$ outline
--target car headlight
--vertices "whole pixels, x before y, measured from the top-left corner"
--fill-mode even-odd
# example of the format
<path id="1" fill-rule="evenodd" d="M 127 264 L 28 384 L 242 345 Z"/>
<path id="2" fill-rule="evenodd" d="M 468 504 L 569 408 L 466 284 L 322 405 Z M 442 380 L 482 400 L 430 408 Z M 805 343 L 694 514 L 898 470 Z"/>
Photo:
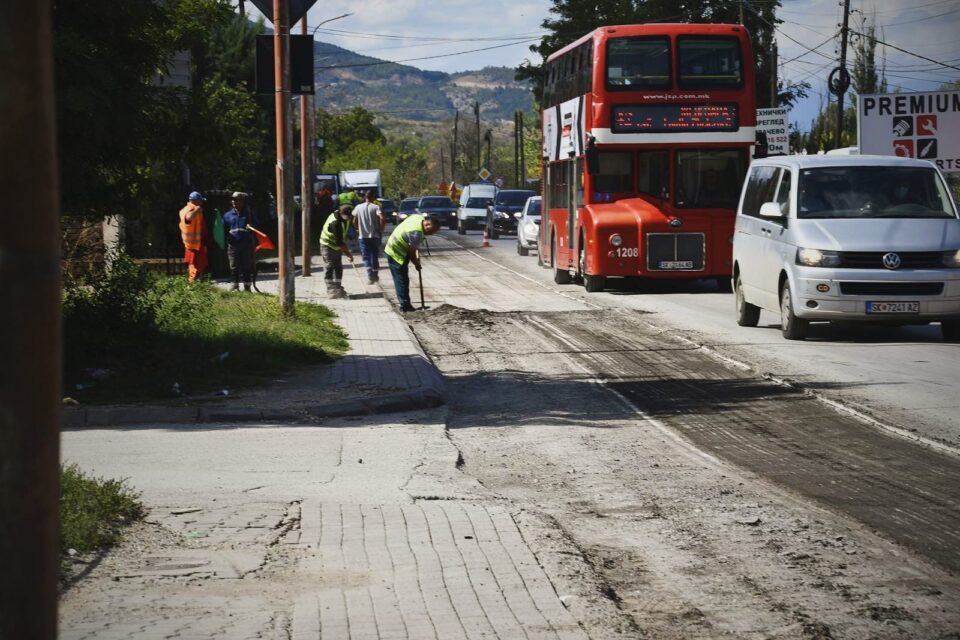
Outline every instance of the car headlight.
<path id="1" fill-rule="evenodd" d="M 796 264 L 811 267 L 835 267 L 840 265 L 840 252 L 805 248 L 798 248 L 796 258 Z"/>
<path id="2" fill-rule="evenodd" d="M 955 251 L 949 251 L 944 253 L 943 258 L 943 263 L 945 267 L 952 268 L 960 268 L 960 250 Z"/>
<path id="3" fill-rule="evenodd" d="M 618 234 L 612 234 L 609 238 L 609 243 L 614 247 L 618 247 L 622 246 L 623 242 L 622 236 Z"/>
<path id="4" fill-rule="evenodd" d="M 511 216 L 507 213 L 502 211 L 497 211 L 495 212 L 499 218 L 505 219 L 510 217 Z"/>

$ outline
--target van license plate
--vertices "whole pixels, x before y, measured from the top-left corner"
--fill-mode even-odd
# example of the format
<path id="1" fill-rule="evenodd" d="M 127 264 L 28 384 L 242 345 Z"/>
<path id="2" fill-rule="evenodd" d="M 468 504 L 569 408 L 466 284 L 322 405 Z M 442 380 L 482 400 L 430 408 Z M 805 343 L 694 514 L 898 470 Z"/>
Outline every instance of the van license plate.
<path id="1" fill-rule="evenodd" d="M 672 270 L 693 269 L 693 261 L 659 261 L 659 268 L 665 270 Z"/>
<path id="2" fill-rule="evenodd" d="M 913 314 L 921 312 L 919 302 L 866 302 L 866 314 Z"/>

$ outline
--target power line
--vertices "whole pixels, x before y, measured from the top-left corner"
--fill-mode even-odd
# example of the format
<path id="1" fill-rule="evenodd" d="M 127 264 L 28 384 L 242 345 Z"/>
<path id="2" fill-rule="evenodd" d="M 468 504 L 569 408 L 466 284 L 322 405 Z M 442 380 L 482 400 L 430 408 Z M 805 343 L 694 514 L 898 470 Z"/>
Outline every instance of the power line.
<path id="1" fill-rule="evenodd" d="M 519 40 L 524 40 L 542 36 L 546 33 L 541 31 L 502 36 L 469 38 L 455 38 L 435 36 L 407 36 L 392 34 L 382 34 L 344 30 L 330 28 L 318 30 L 322 33 L 337 36 L 347 36 L 371 39 L 394 40 L 414 40 L 422 42 L 473 42 Z"/>
<path id="2" fill-rule="evenodd" d="M 851 29 L 850 31 L 855 34 L 896 50 L 901 52 L 927 61 L 940 66 L 953 69 L 960 71 L 960 67 L 954 65 L 946 64 L 928 57 L 917 54 L 878 39 L 874 36 L 868 35 Z"/>
<path id="3" fill-rule="evenodd" d="M 960 9 L 954 9 L 943 13 L 901 22 L 892 23 L 883 25 L 885 27 L 890 27 L 911 24 L 928 20 L 939 18 L 960 12 Z"/>
<path id="4" fill-rule="evenodd" d="M 398 64 L 407 62 L 436 59 L 456 56 L 471 53 L 485 51 L 532 42 L 535 40 L 531 40 L 516 42 L 457 52 L 447 54 L 443 54 L 392 61 L 387 60 L 367 63 L 358 63 L 339 65 L 319 66 L 315 69 L 334 69 L 375 66 L 387 64 Z"/>
<path id="5" fill-rule="evenodd" d="M 837 34 L 835 33 L 829 36 L 828 38 L 818 45 L 793 58 L 782 63 L 779 63 L 783 66 L 801 58 L 807 55 L 812 51 L 816 51 L 818 49 L 831 41 L 835 38 Z"/>

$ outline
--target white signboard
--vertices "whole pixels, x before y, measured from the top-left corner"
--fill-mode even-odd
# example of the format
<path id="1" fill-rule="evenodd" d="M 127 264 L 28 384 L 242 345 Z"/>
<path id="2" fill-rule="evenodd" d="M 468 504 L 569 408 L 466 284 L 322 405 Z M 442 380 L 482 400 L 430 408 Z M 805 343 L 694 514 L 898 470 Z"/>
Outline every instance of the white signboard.
<path id="1" fill-rule="evenodd" d="M 928 160 L 937 164 L 942 171 L 960 173 L 960 91 L 943 91 L 939 92 L 863 95 L 858 98 L 858 145 L 861 154 L 893 155 Z"/>
<path id="2" fill-rule="evenodd" d="M 784 108 L 757 109 L 756 116 L 756 134 L 765 133 L 768 146 L 768 155 L 785 155 L 789 154 L 788 110 Z"/>

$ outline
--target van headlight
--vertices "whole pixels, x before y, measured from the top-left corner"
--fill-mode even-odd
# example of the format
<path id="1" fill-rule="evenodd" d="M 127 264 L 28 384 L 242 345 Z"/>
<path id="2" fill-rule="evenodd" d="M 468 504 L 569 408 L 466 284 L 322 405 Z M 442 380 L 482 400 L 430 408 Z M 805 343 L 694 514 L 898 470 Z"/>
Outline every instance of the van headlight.
<path id="1" fill-rule="evenodd" d="M 943 258 L 943 263 L 945 267 L 952 268 L 960 268 L 960 250 L 955 251 L 949 251 L 944 253 Z"/>
<path id="2" fill-rule="evenodd" d="M 796 256 L 796 264 L 811 267 L 835 267 L 839 266 L 841 261 L 839 252 L 805 248 L 798 248 Z"/>

